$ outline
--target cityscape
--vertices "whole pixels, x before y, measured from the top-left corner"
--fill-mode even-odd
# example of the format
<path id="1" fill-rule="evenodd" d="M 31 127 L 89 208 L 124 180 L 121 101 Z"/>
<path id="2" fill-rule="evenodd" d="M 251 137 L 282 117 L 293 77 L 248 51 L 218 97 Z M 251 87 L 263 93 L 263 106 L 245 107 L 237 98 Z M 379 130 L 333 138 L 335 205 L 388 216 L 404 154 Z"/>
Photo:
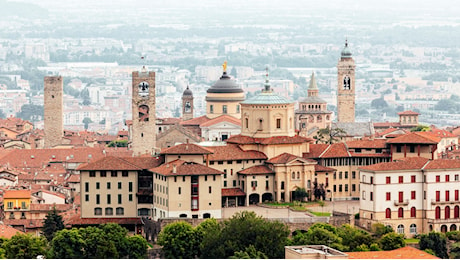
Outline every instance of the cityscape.
<path id="1" fill-rule="evenodd" d="M 1 231 L 0 258 L 304 258 L 384 259 L 391 258 L 460 258 L 459 140 L 460 134 L 460 84 L 459 9 L 447 0 L 425 2 L 403 1 L 307 2 L 288 0 L 218 2 L 207 0 L 196 2 L 178 1 L 60 1 L 0 0 L 0 221 Z"/>

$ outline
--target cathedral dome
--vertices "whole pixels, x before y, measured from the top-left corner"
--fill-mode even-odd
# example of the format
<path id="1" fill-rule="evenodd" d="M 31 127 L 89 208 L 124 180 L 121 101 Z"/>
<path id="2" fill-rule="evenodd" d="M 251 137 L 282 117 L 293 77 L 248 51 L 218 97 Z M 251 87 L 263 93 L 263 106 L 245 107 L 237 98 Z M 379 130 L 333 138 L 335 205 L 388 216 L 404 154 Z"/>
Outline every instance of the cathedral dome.
<path id="1" fill-rule="evenodd" d="M 349 58 L 353 55 L 352 54 L 349 48 L 348 47 L 348 43 L 346 40 L 345 45 L 345 47 L 343 49 L 341 53 L 341 57 L 344 58 Z"/>
<path id="2" fill-rule="evenodd" d="M 226 71 L 224 71 L 223 74 L 217 82 L 207 90 L 207 93 L 244 93 L 243 89 L 239 86 L 235 80 L 229 76 L 228 76 Z"/>
<path id="3" fill-rule="evenodd" d="M 190 91 L 189 86 L 186 86 L 188 87 L 184 90 L 183 95 L 184 96 L 193 96 L 193 94 L 191 90 Z"/>

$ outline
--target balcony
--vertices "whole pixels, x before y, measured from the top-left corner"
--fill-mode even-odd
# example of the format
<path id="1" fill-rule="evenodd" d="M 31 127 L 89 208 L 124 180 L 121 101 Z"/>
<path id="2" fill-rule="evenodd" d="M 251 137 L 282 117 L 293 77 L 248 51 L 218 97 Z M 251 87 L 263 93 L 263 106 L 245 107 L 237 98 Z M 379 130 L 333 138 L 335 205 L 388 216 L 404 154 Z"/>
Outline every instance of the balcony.
<path id="1" fill-rule="evenodd" d="M 395 206 L 407 206 L 409 204 L 409 200 L 407 199 L 401 201 L 399 200 L 395 200 L 394 203 Z"/>
<path id="2" fill-rule="evenodd" d="M 453 204 L 457 204 L 460 202 L 458 201 L 452 201 L 440 200 L 438 201 L 434 199 L 432 199 L 431 202 L 432 205 L 440 205 Z"/>

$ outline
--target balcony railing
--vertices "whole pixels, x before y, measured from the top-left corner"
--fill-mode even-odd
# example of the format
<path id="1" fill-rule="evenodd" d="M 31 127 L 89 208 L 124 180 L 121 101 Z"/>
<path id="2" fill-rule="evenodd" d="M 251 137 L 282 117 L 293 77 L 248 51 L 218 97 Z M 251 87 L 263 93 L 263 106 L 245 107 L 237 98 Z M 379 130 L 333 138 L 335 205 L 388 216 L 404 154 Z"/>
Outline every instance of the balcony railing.
<path id="1" fill-rule="evenodd" d="M 460 218 L 450 218 L 448 219 L 428 219 L 428 223 L 438 224 L 449 223 L 460 223 Z"/>
<path id="2" fill-rule="evenodd" d="M 452 204 L 456 204 L 460 203 L 460 201 L 454 201 L 438 200 L 432 199 L 431 202 L 432 205 L 439 205 Z"/>
<path id="3" fill-rule="evenodd" d="M 407 206 L 409 204 L 409 200 L 407 199 L 401 201 L 399 200 L 395 200 L 394 203 L 395 206 Z"/>

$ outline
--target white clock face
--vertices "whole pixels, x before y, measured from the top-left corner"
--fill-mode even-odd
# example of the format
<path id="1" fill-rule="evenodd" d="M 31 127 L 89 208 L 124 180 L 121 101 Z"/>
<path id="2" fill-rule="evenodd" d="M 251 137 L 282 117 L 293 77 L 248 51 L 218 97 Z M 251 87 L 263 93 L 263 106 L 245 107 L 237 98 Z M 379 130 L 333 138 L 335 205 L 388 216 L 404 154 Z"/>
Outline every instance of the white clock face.
<path id="1" fill-rule="evenodd" d="M 351 88 L 351 81 L 349 76 L 347 75 L 345 75 L 343 79 L 343 89 L 346 90 L 350 90 Z"/>
<path id="2" fill-rule="evenodd" d="M 141 82 L 138 87 L 138 90 L 139 96 L 148 96 L 149 92 L 149 84 L 146 82 Z"/>

